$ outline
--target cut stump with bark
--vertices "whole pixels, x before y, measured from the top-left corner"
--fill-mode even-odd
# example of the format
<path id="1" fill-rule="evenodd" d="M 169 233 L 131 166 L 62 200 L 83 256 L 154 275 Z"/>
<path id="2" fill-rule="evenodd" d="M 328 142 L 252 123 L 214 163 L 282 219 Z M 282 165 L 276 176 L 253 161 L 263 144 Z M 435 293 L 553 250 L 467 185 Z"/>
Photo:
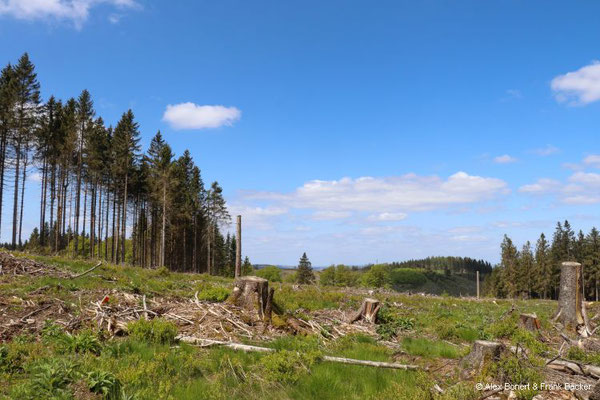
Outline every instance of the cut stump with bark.
<path id="1" fill-rule="evenodd" d="M 248 311 L 254 317 L 253 320 L 269 322 L 271 317 L 272 309 L 272 304 L 274 289 L 269 289 L 268 280 L 254 276 L 245 276 L 235 280 L 232 294 L 229 300 L 232 303 Z"/>
<path id="2" fill-rule="evenodd" d="M 470 353 L 461 360 L 460 364 L 463 369 L 463 377 L 468 379 L 472 375 L 480 371 L 486 362 L 494 362 L 499 360 L 502 354 L 506 349 L 502 343 L 482 340 L 476 340 L 473 344 Z"/>
<path id="3" fill-rule="evenodd" d="M 560 321 L 565 329 L 571 331 L 575 331 L 585 337 L 589 336 L 590 331 L 585 317 L 585 313 L 583 301 L 583 281 L 581 264 L 576 262 L 563 262 L 561 265 L 561 270 L 558 305 L 558 309 L 555 315 L 554 319 Z"/>
<path id="4" fill-rule="evenodd" d="M 379 301 L 375 299 L 370 298 L 366 298 L 363 302 L 359 311 L 351 318 L 350 323 L 354 323 L 361 319 L 367 322 L 372 324 L 376 323 L 377 318 L 377 314 L 379 310 L 381 305 Z"/>
<path id="5" fill-rule="evenodd" d="M 520 314 L 519 321 L 519 325 L 525 329 L 531 331 L 538 331 L 541 327 L 539 320 L 536 314 Z"/>

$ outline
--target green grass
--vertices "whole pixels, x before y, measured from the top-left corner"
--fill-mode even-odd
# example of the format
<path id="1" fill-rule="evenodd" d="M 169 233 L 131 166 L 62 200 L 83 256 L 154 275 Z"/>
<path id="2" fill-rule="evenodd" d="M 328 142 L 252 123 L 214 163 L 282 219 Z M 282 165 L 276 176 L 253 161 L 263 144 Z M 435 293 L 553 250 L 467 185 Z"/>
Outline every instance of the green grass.
<path id="1" fill-rule="evenodd" d="M 29 399 L 42 392 L 45 398 L 70 399 L 76 391 L 88 390 L 108 398 L 129 399 L 320 399 L 377 399 L 402 398 L 440 400 L 477 398 L 469 382 L 449 386 L 445 396 L 432 397 L 431 388 L 436 377 L 426 372 L 400 371 L 339 364 L 321 361 L 320 355 L 333 355 L 367 360 L 409 362 L 425 366 L 458 359 L 464 355 L 473 341 L 479 339 L 500 339 L 527 347 L 536 358 L 553 352 L 529 333 L 516 327 L 519 312 L 537 313 L 545 333 L 553 331 L 548 321 L 557 304 L 551 301 L 469 300 L 447 297 L 426 297 L 389 292 L 372 294 L 385 304 L 377 331 L 381 338 L 397 342 L 404 355 L 377 342 L 376 338 L 364 335 L 349 335 L 336 340 L 328 340 L 319 336 L 282 336 L 269 342 L 251 343 L 276 349 L 274 354 L 242 353 L 223 348 L 199 348 L 174 342 L 176 331 L 171 323 L 159 320 L 139 321 L 129 326 L 130 337 L 109 339 L 95 332 L 93 323 L 68 336 L 61 325 L 48 321 L 41 332 L 24 333 L 0 345 L 0 399 Z M 113 290 L 124 293 L 144 294 L 149 298 L 163 296 L 188 301 L 197 292 L 200 300 L 222 302 L 228 297 L 232 283 L 231 279 L 200 274 L 188 274 L 108 264 L 77 280 L 44 276 L 0 276 L 0 292 L 9 312 L 26 310 L 26 301 L 41 302 L 46 297 L 61 299 L 70 314 L 78 315 L 81 304 L 87 305 Z M 280 311 L 306 318 L 314 311 L 332 309 L 357 310 L 366 294 L 333 287 L 304 286 L 298 289 L 285 282 L 270 283 L 275 289 L 275 303 Z M 87 270 L 96 263 L 55 257 L 26 255 L 74 274 Z M 576 360 L 599 364 L 598 360 L 574 351 L 568 355 Z M 514 302 L 517 312 L 508 313 Z M 29 294 L 42 288 L 38 294 Z M 508 370 L 509 364 L 500 367 Z"/>
<path id="2" fill-rule="evenodd" d="M 415 338 L 407 337 L 402 340 L 402 348 L 405 349 L 408 354 L 429 358 L 437 358 L 456 359 L 465 355 L 457 346 L 441 341 L 433 341 L 423 338 Z"/>

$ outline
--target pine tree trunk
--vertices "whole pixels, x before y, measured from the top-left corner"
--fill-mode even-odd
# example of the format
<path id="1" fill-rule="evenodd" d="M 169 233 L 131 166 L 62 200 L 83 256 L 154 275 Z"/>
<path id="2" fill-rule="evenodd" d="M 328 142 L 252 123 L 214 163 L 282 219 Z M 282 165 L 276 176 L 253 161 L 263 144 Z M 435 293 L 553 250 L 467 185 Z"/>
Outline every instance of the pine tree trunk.
<path id="1" fill-rule="evenodd" d="M 23 215 L 24 197 L 26 177 L 28 162 L 28 146 L 26 146 L 25 149 L 24 161 L 22 173 L 23 177 L 22 178 L 21 192 L 20 207 L 19 228 L 18 239 L 19 247 L 22 248 L 22 231 Z"/>
<path id="2" fill-rule="evenodd" d="M 212 230 L 210 226 L 208 227 L 209 231 L 207 237 L 207 272 L 210 276 L 211 274 L 211 238 Z"/>
<path id="3" fill-rule="evenodd" d="M 564 327 L 568 330 L 574 331 L 578 330 L 585 325 L 583 306 L 582 273 L 581 264 L 576 262 L 562 262 L 561 267 L 559 299 L 558 301 L 559 305 L 555 318 L 560 320 Z"/>
<path id="4" fill-rule="evenodd" d="M 86 224 L 87 208 L 88 188 L 88 184 L 89 183 L 85 182 L 83 183 L 84 187 L 84 198 L 83 211 L 82 232 L 81 245 L 81 249 L 78 253 L 77 247 L 76 250 L 75 248 L 76 254 L 80 254 L 85 257 L 86 237 Z"/>
<path id="5" fill-rule="evenodd" d="M 125 176 L 124 194 L 123 199 L 123 209 L 122 225 L 121 227 L 122 231 L 121 248 L 122 246 L 121 259 L 122 265 L 125 261 L 125 246 L 126 233 L 127 211 L 127 200 L 128 173 L 126 173 Z"/>
<path id="6" fill-rule="evenodd" d="M 54 205 L 56 193 L 55 182 L 55 166 L 53 163 L 51 171 L 50 192 L 50 222 L 49 229 L 50 227 L 50 232 L 54 232 Z M 55 245 L 53 240 L 52 242 L 52 237 L 50 237 L 51 242 L 51 246 Z M 54 248 L 53 251 L 56 251 L 56 248 Z"/>
<path id="7" fill-rule="evenodd" d="M 166 185 L 163 181 L 163 194 L 162 198 L 163 202 L 162 217 L 161 237 L 160 258 L 160 266 L 164 266 L 165 254 L 165 245 L 166 223 Z"/>
<path id="8" fill-rule="evenodd" d="M 16 153 L 16 158 L 15 181 L 13 199 L 13 218 L 12 237 L 12 241 L 11 246 L 13 250 L 16 248 L 17 240 L 18 210 L 18 197 L 19 191 L 20 173 L 20 169 L 21 147 L 20 140 L 17 140 Z"/>
<path id="9" fill-rule="evenodd" d="M 42 186 L 40 200 L 40 244 L 43 248 L 45 244 L 45 238 L 46 234 L 45 229 L 45 213 L 46 209 L 47 187 L 47 164 L 46 157 L 44 157 L 42 165 Z"/>
<path id="10" fill-rule="evenodd" d="M 7 140 L 8 131 L 5 129 L 2 135 L 2 138 L 0 142 L 0 229 L 1 227 L 2 219 L 3 197 L 4 186 L 6 154 Z"/>
<path id="11" fill-rule="evenodd" d="M 110 204 L 110 188 L 107 184 L 106 191 L 106 203 L 105 228 L 104 249 L 104 259 L 108 261 L 108 240 L 109 226 Z"/>

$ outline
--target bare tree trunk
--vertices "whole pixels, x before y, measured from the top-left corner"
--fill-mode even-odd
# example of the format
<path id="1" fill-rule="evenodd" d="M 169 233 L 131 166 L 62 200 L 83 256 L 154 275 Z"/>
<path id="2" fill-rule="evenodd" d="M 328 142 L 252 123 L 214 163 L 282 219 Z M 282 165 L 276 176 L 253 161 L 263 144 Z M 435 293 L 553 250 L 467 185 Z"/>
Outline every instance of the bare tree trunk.
<path id="1" fill-rule="evenodd" d="M 8 131 L 9 130 L 5 129 L 2 134 L 2 138 L 0 144 L 0 229 L 1 227 L 2 218 L 3 198 L 5 172 L 6 153 L 7 141 Z"/>
<path id="2" fill-rule="evenodd" d="M 241 239 L 242 241 L 241 234 L 242 230 L 241 223 L 241 215 L 237 215 L 236 248 L 236 254 L 235 273 L 235 277 L 237 278 L 241 276 L 241 258 L 242 244 Z"/>
<path id="3" fill-rule="evenodd" d="M 78 253 L 85 257 L 86 237 L 86 224 L 87 208 L 88 188 L 88 184 L 89 183 L 85 182 L 83 183 L 84 187 L 84 196 L 83 213 L 82 230 L 81 251 Z M 77 255 L 77 252 L 78 254 L 77 248 L 75 250 Z"/>
<path id="4" fill-rule="evenodd" d="M 55 182 L 55 166 L 53 163 L 51 171 L 50 194 L 50 232 L 54 232 L 54 205 L 56 193 Z M 51 242 L 51 246 L 55 243 Z M 52 249 L 55 251 L 56 249 L 57 248 Z"/>
<path id="5" fill-rule="evenodd" d="M 12 249 L 16 249 L 17 239 L 18 211 L 18 196 L 19 192 L 20 172 L 21 146 L 20 140 L 18 138 L 16 148 L 16 160 L 15 181 L 13 198 L 13 218 L 12 237 L 12 241 L 11 245 Z"/>
<path id="6" fill-rule="evenodd" d="M 46 235 L 45 228 L 45 215 L 46 209 L 47 187 L 47 162 L 46 157 L 44 157 L 42 167 L 42 184 L 40 204 L 40 245 L 43 247 L 45 244 L 45 239 Z"/>
<path id="7" fill-rule="evenodd" d="M 24 161 L 22 173 L 23 177 L 22 178 L 21 192 L 20 207 L 19 228 L 18 239 L 19 247 L 22 247 L 22 233 L 23 213 L 24 199 L 25 185 L 27 173 L 28 159 L 29 146 L 27 144 L 25 147 Z"/>
<path id="8" fill-rule="evenodd" d="M 560 288 L 558 301 L 559 305 L 557 312 L 554 319 L 559 319 L 566 329 L 579 332 L 586 336 L 589 331 L 585 317 L 585 311 L 583 308 L 582 271 L 581 264 L 576 262 L 563 262 L 561 265 Z"/>
<path id="9" fill-rule="evenodd" d="M 125 253 L 126 245 L 125 247 L 126 235 L 127 212 L 127 204 L 128 200 L 127 195 L 128 177 L 128 173 L 126 173 L 125 176 L 124 194 L 123 199 L 123 220 L 121 228 L 122 230 L 122 240 L 121 244 L 122 248 L 121 257 L 121 263 L 125 263 Z"/>
<path id="10" fill-rule="evenodd" d="M 108 240 L 109 226 L 110 204 L 110 189 L 108 185 L 107 184 L 106 191 L 106 211 L 105 220 L 106 218 L 105 227 L 104 249 L 104 256 L 105 260 L 108 260 Z"/>
<path id="11" fill-rule="evenodd" d="M 165 245 L 166 223 L 166 185 L 163 181 L 163 201 L 162 218 L 161 237 L 160 260 L 160 266 L 164 266 L 165 254 Z"/>
<path id="12" fill-rule="evenodd" d="M 209 227 L 209 231 L 207 237 L 207 272 L 210 276 L 211 274 L 211 230 L 212 230 L 210 226 Z"/>

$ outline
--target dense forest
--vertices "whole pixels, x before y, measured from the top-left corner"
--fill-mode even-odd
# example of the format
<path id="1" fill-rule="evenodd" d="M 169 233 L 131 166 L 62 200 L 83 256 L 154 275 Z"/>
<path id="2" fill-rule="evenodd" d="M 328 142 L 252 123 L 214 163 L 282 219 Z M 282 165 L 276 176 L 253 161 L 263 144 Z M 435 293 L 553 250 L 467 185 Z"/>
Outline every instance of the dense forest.
<path id="1" fill-rule="evenodd" d="M 448 256 L 444 257 L 430 257 L 423 259 L 391 263 L 391 266 L 395 268 L 418 268 L 428 270 L 441 270 L 451 274 L 469 274 L 474 275 L 478 270 L 482 275 L 487 274 L 492 272 L 492 266 L 489 262 L 482 260 L 478 260 L 467 257 L 457 257 Z"/>
<path id="2" fill-rule="evenodd" d="M 576 261 L 582 264 L 583 268 L 584 292 L 586 299 L 599 299 L 600 259 L 600 232 L 594 227 L 585 235 L 583 231 L 575 232 L 567 220 L 563 223 L 557 222 L 551 243 L 542 232 L 534 246 L 528 241 L 519 250 L 510 238 L 505 235 L 501 247 L 501 261 L 485 282 L 484 287 L 487 294 L 498 297 L 527 298 L 557 298 L 560 278 L 560 264 L 564 261 Z"/>
<path id="3" fill-rule="evenodd" d="M 4 245 L 12 249 L 26 248 L 78 257 L 103 259 L 116 263 L 128 263 L 144 267 L 165 266 L 172 270 L 204 272 L 229 275 L 233 273 L 236 243 L 234 237 L 224 236 L 219 228 L 230 220 L 220 185 L 215 181 L 206 188 L 200 170 L 187 150 L 177 159 L 159 131 L 154 137 L 146 153 L 141 152 L 139 126 L 132 111 L 125 111 L 116 126 L 107 126 L 101 117 L 96 116 L 91 95 L 86 89 L 77 97 L 63 101 L 51 96 L 43 103 L 35 67 L 25 53 L 14 66 L 9 64 L 2 69 L 0 79 L 0 225 L 8 222 L 1 219 L 4 202 L 12 205 L 12 233 L 10 242 Z M 23 239 L 24 201 L 30 202 L 26 190 L 31 181 L 28 177 L 33 171 L 40 176 L 41 194 L 39 201 L 39 224 L 27 241 Z"/>

